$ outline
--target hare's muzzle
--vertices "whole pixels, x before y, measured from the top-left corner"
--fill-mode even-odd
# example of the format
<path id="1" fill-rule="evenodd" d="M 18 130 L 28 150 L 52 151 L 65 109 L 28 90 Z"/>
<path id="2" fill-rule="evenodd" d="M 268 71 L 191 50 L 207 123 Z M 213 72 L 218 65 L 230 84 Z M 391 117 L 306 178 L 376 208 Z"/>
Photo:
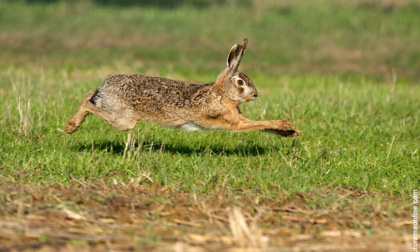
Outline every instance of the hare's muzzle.
<path id="1" fill-rule="evenodd" d="M 258 96 L 258 94 L 256 91 L 251 94 L 252 95 L 250 99 L 251 101 L 255 100 Z"/>

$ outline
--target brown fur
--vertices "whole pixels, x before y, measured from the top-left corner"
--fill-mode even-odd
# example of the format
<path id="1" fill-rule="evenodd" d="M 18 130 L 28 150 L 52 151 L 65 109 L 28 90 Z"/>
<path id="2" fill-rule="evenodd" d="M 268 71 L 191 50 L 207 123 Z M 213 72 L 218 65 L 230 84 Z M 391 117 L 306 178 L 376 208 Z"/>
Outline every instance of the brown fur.
<path id="1" fill-rule="evenodd" d="M 88 113 L 92 113 L 102 118 L 115 128 L 122 130 L 133 129 L 139 120 L 154 122 L 169 127 L 183 128 L 187 130 L 210 129 L 224 129 L 236 131 L 245 131 L 258 130 L 286 137 L 295 137 L 300 135 L 299 131 L 292 129 L 292 123 L 284 120 L 268 121 L 254 121 L 243 116 L 238 107 L 241 103 L 251 101 L 259 95 L 252 81 L 243 73 L 237 71 L 240 61 L 248 43 L 247 38 L 242 45 L 235 44 L 229 52 L 227 66 L 214 83 L 192 83 L 172 80 L 165 78 L 140 75 L 110 75 L 95 92 L 91 91 L 86 95 L 78 109 L 67 121 L 65 128 L 66 133 L 71 134 L 78 129 Z"/>

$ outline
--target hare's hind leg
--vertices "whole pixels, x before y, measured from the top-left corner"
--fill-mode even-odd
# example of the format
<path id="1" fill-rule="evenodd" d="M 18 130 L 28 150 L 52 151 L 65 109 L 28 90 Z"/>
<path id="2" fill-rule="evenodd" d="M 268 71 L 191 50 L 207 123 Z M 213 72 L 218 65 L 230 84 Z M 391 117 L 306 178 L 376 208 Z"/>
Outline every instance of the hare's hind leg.
<path id="1" fill-rule="evenodd" d="M 89 112 L 90 112 L 89 107 L 88 105 L 89 101 L 94 94 L 95 93 L 94 91 L 90 91 L 85 97 L 81 103 L 81 105 L 80 105 L 72 116 L 68 118 L 65 126 L 64 130 L 67 134 L 71 134 L 75 132 L 80 126 Z"/>
<path id="2" fill-rule="evenodd" d="M 81 103 L 81 104 L 74 114 L 68 119 L 64 130 L 67 134 L 71 134 L 78 129 L 88 113 L 91 113 L 96 115 L 107 121 L 110 125 L 120 130 L 126 130 L 133 129 L 137 122 L 136 118 L 132 110 L 126 108 L 116 107 L 111 109 L 107 109 L 102 107 L 98 107 L 93 103 L 91 101 L 91 97 L 95 95 L 95 91 L 90 91 L 85 97 Z M 113 107 L 111 106 L 105 106 L 108 107 Z"/>

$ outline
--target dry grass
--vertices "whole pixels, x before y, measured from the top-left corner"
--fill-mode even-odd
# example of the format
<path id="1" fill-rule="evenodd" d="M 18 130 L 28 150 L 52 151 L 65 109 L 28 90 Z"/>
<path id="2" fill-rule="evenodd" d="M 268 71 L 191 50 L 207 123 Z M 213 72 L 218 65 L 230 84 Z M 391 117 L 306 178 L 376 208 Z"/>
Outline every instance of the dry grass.
<path id="1" fill-rule="evenodd" d="M 354 190 L 347 188 L 314 188 L 313 195 L 299 195 L 289 197 L 280 193 L 276 199 L 252 197 L 245 191 L 232 195 L 217 193 L 213 195 L 203 195 L 174 191 L 151 182 L 150 186 L 139 185 L 140 180 L 148 180 L 145 176 L 126 184 L 88 184 L 75 180 L 75 184 L 70 186 L 54 185 L 50 187 L 26 185 L 21 186 L 15 183 L 5 183 L 1 184 L 0 225 L 0 249 L 5 251 L 33 249 L 69 251 L 78 250 L 103 250 L 206 251 L 276 251 L 280 248 L 284 251 L 406 251 L 410 248 L 409 221 L 409 207 L 402 204 L 399 209 L 390 210 L 388 202 L 392 197 Z M 325 208 L 320 202 L 316 202 L 315 198 L 324 198 L 327 202 L 332 196 L 336 202 L 331 208 Z M 364 227 L 362 232 L 357 228 Z"/>

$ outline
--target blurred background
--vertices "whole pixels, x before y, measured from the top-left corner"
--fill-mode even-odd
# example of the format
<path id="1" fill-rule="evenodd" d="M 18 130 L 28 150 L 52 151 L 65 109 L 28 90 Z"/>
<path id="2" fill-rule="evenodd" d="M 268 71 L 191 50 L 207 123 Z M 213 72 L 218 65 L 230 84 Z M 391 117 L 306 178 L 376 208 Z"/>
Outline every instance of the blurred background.
<path id="1" fill-rule="evenodd" d="M 244 71 L 273 75 L 304 73 L 358 75 L 389 79 L 396 77 L 417 80 L 420 75 L 420 1 L 402 0 L 299 0 L 295 1 L 277 0 L 82 0 L 0 0 L 0 68 L 4 71 L 11 68 L 38 69 L 45 71 L 64 71 L 70 76 L 79 77 L 88 72 L 100 72 L 105 75 L 117 72 L 140 73 L 155 75 L 206 76 L 202 81 L 211 81 L 224 66 L 228 51 L 233 44 L 242 42 L 245 37 L 249 37 L 249 47 L 242 65 Z"/>

